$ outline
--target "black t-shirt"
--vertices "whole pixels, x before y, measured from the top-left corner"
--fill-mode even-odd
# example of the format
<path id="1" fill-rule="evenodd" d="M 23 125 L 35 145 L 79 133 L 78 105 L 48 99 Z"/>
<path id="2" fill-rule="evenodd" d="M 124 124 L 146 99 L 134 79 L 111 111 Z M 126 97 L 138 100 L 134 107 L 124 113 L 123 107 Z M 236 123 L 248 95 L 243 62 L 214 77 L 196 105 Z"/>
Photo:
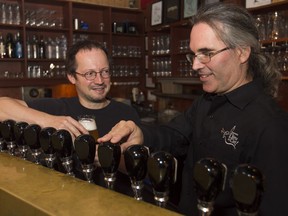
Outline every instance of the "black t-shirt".
<path id="1" fill-rule="evenodd" d="M 104 108 L 95 110 L 93 109 L 89 109 L 81 105 L 77 97 L 70 98 L 61 98 L 57 99 L 53 98 L 46 98 L 34 100 L 27 102 L 28 106 L 37 110 L 45 112 L 53 115 L 62 116 L 70 116 L 77 120 L 77 116 L 82 115 L 94 115 L 96 120 L 97 128 L 100 136 L 102 136 L 109 132 L 113 126 L 121 120 L 131 120 L 138 124 L 139 124 L 140 120 L 138 115 L 135 109 L 123 103 L 113 100 L 111 100 L 110 104 Z"/>
<path id="2" fill-rule="evenodd" d="M 237 215 L 230 187 L 231 174 L 237 165 L 247 163 L 256 166 L 263 173 L 265 178 L 264 183 L 265 192 L 264 192 L 260 208 L 260 215 L 288 215 L 288 207 L 286 203 L 288 191 L 288 168 L 287 170 L 288 159 L 287 155 L 288 149 L 288 145 L 286 133 L 288 132 L 288 120 L 287 113 L 280 109 L 278 105 L 271 97 L 264 94 L 261 82 L 257 81 L 253 81 L 227 94 L 220 96 L 206 94 L 195 100 L 190 108 L 184 113 L 173 120 L 167 125 L 151 130 L 147 126 L 143 126 L 145 144 L 154 150 L 163 149 L 171 152 L 175 155 L 185 157 L 182 177 L 182 186 L 179 210 L 186 215 L 197 215 L 197 201 L 195 192 L 193 186 L 193 169 L 196 161 L 208 157 L 214 158 L 225 164 L 228 169 L 225 191 L 220 193 L 215 202 L 214 209 L 215 215 Z"/>

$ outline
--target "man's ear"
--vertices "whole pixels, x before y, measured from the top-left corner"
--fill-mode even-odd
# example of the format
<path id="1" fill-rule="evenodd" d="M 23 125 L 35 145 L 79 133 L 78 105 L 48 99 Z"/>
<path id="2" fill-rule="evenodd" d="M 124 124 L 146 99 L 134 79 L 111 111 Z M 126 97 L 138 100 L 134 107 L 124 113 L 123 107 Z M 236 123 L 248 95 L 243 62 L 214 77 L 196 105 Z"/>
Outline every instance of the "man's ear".
<path id="1" fill-rule="evenodd" d="M 246 47 L 242 47 L 237 49 L 238 51 L 239 56 L 241 63 L 243 63 L 247 62 L 251 53 L 251 47 L 247 46 Z"/>
<path id="2" fill-rule="evenodd" d="M 77 83 L 76 82 L 76 78 L 71 74 L 67 74 L 67 77 L 69 81 L 73 84 Z"/>

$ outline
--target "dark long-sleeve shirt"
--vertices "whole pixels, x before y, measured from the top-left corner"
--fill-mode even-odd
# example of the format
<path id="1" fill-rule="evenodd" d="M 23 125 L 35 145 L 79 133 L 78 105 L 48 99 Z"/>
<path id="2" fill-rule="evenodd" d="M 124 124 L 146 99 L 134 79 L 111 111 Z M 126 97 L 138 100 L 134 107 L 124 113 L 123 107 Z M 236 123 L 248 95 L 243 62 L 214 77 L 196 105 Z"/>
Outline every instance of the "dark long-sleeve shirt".
<path id="1" fill-rule="evenodd" d="M 167 125 L 152 130 L 143 126 L 145 144 L 155 151 L 160 149 L 172 152 L 176 156 L 181 156 L 185 158 L 182 176 L 182 187 L 179 206 L 179 211 L 187 215 L 198 215 L 197 210 L 197 201 L 195 192 L 193 186 L 193 169 L 196 161 L 207 157 L 214 158 L 227 166 L 228 170 L 226 185 L 225 190 L 219 194 L 215 202 L 214 209 L 214 215 L 237 215 L 230 186 L 231 175 L 237 165 L 247 163 L 255 166 L 260 169 L 264 176 L 264 186 L 265 190 L 260 207 L 260 215 L 288 215 L 288 207 L 286 203 L 288 191 L 288 171 L 287 167 L 288 161 L 288 143 L 286 135 L 288 132 L 288 122 L 287 113 L 281 110 L 276 102 L 271 97 L 264 94 L 262 84 L 258 81 L 253 81 L 231 92 L 221 96 L 206 94 L 197 99 L 187 111 L 173 120 Z"/>

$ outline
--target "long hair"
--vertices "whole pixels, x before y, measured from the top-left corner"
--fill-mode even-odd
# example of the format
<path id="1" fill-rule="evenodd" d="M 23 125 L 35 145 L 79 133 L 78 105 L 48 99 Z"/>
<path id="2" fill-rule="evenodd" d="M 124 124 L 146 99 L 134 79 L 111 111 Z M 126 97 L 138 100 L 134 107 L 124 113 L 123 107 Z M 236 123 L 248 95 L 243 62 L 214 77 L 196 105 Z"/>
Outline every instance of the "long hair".
<path id="1" fill-rule="evenodd" d="M 249 75 L 254 78 L 252 79 L 261 78 L 265 93 L 274 97 L 277 97 L 279 84 L 281 80 L 281 74 L 274 59 L 270 56 L 261 51 L 261 45 L 259 42 L 259 37 L 253 16 L 244 8 L 235 4 L 215 3 L 213 4 L 209 4 L 199 9 L 196 15 L 192 19 L 192 25 L 199 23 L 205 23 L 209 25 L 220 39 L 230 48 L 245 47 L 251 47 L 251 53 L 248 62 L 248 67 L 247 76 Z"/>

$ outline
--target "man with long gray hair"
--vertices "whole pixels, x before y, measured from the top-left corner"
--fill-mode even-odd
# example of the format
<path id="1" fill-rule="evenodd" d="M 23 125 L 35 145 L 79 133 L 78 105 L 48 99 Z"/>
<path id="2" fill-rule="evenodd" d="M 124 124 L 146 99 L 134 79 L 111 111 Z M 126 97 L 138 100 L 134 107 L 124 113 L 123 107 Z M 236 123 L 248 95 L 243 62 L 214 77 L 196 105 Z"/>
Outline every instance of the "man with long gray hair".
<path id="1" fill-rule="evenodd" d="M 186 215 L 197 215 L 197 197 L 193 187 L 193 170 L 196 162 L 203 158 L 214 158 L 222 163 L 226 164 L 228 170 L 225 188 L 215 200 L 213 214 L 218 215 L 238 215 L 233 201 L 232 192 L 229 184 L 233 170 L 240 164 L 250 164 L 258 168 L 264 175 L 264 185 L 265 189 L 259 211 L 259 215 L 288 215 L 288 207 L 286 202 L 288 191 L 287 183 L 288 181 L 287 158 L 288 146 L 287 141 L 288 123 L 287 113 L 280 109 L 275 99 L 281 76 L 274 61 L 261 52 L 258 34 L 253 17 L 242 7 L 230 4 L 216 3 L 200 8 L 192 21 L 193 26 L 190 35 L 190 45 L 191 53 L 187 55 L 187 59 L 191 62 L 192 68 L 197 72 L 205 93 L 193 102 L 192 106 L 185 112 L 174 119 L 170 123 L 152 129 L 145 126 L 138 127 L 133 121 L 122 121 L 115 125 L 111 131 L 103 137 L 98 139 L 99 142 L 104 142 L 109 140 L 114 143 L 126 137 L 126 141 L 121 146 L 124 150 L 132 144 L 138 143 L 150 147 L 151 151 L 163 150 L 171 152 L 175 156 L 185 157 L 182 177 L 182 186 L 179 205 L 179 211 Z"/>

